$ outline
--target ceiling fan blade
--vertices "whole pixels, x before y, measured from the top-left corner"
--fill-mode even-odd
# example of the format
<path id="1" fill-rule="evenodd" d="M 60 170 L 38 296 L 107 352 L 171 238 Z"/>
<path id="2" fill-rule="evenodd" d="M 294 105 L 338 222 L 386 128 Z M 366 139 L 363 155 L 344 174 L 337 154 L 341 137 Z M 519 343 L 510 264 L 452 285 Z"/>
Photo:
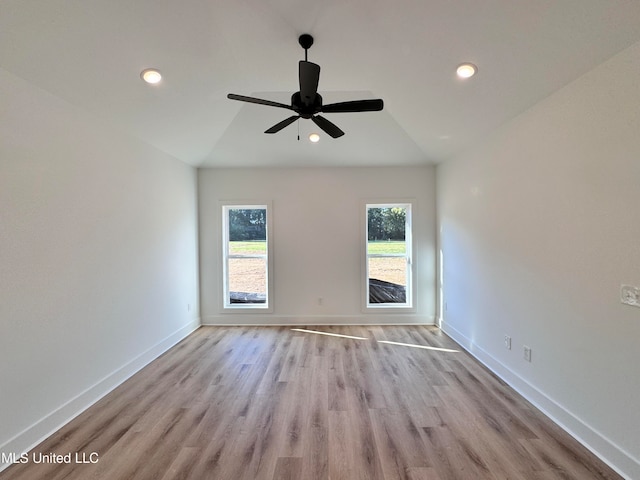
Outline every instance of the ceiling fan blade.
<path id="1" fill-rule="evenodd" d="M 372 99 L 370 100 L 363 100 L 349 101 L 330 104 L 322 106 L 322 112 L 331 113 L 365 112 L 370 111 L 379 111 L 383 109 L 383 99 Z"/>
<path id="2" fill-rule="evenodd" d="M 337 138 L 345 134 L 341 129 L 331 122 L 325 118 L 319 115 L 315 116 L 311 117 L 312 121 L 319 127 L 329 135 L 333 138 Z"/>
<path id="3" fill-rule="evenodd" d="M 229 99 L 241 101 L 251 103 L 282 108 L 290 109 L 291 111 L 292 107 L 288 105 L 268 100 L 234 94 L 228 94 L 227 97 Z"/>
<path id="4" fill-rule="evenodd" d="M 298 115 L 294 115 L 278 123 L 267 130 L 263 133 L 273 134 L 278 132 L 286 127 L 301 117 Z"/>
<path id="5" fill-rule="evenodd" d="M 313 105 L 317 92 L 319 82 L 320 66 L 314 63 L 306 61 L 299 61 L 299 74 L 300 94 L 302 102 L 306 105 Z"/>

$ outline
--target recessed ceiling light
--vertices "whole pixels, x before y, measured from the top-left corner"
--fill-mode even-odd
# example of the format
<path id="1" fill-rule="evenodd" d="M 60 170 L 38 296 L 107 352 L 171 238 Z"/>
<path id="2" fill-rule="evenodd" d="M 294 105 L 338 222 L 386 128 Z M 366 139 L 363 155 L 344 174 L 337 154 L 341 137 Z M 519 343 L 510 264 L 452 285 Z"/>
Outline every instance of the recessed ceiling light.
<path id="1" fill-rule="evenodd" d="M 142 71 L 140 77 L 147 83 L 152 84 L 156 84 L 160 82 L 162 78 L 161 73 L 156 69 L 150 68 Z"/>
<path id="2" fill-rule="evenodd" d="M 456 74 L 457 72 L 458 77 L 463 78 L 469 78 L 476 74 L 477 72 L 477 68 L 474 64 L 468 63 L 463 63 L 457 67 Z"/>
<path id="3" fill-rule="evenodd" d="M 313 143 L 317 143 L 320 139 L 320 138 L 319 134 L 315 133 L 311 133 L 309 136 L 309 140 Z"/>

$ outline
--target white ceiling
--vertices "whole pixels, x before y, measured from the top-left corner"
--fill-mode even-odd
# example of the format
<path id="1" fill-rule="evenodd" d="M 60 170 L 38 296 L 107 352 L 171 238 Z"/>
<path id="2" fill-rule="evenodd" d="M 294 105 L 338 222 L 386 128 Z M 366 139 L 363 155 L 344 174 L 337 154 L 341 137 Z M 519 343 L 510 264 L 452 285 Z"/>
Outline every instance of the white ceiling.
<path id="1" fill-rule="evenodd" d="M 128 0 L 0 0 L 0 67 L 193 166 L 358 165 L 412 165 L 444 161 L 537 102 L 640 39 L 640 0 Z M 286 110 L 227 100 L 226 93 L 257 96 L 285 103 L 298 88 L 297 67 L 304 54 L 296 39 L 304 32 L 316 37 L 308 59 L 322 66 L 319 89 L 325 104 L 349 99 L 383 98 L 386 106 L 382 112 L 325 115 L 347 133 L 335 140 L 324 135 L 317 145 L 305 139 L 316 126 L 304 119 L 271 136 L 261 132 L 291 114 Z M 479 65 L 477 76 L 464 82 L 455 77 L 454 68 L 465 60 Z M 158 67 L 165 77 L 156 87 L 143 84 L 138 75 L 146 67 Z"/>

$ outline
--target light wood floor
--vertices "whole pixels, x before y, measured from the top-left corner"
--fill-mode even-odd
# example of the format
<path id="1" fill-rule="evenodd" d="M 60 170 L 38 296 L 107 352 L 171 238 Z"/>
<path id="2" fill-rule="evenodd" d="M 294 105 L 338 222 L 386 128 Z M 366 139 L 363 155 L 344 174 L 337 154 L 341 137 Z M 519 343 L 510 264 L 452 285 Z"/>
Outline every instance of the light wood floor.
<path id="1" fill-rule="evenodd" d="M 307 327 L 311 330 L 361 337 L 354 339 L 296 331 L 286 327 L 203 327 L 37 447 L 34 452 L 90 455 L 93 451 L 99 455 L 97 464 L 16 464 L 0 474 L 0 480 L 76 479 L 195 480 L 316 479 L 375 480 L 524 479 L 528 480 L 587 479 L 617 479 L 621 478 L 436 329 L 435 327 Z M 458 351 L 417 348 L 379 342 L 389 341 Z"/>

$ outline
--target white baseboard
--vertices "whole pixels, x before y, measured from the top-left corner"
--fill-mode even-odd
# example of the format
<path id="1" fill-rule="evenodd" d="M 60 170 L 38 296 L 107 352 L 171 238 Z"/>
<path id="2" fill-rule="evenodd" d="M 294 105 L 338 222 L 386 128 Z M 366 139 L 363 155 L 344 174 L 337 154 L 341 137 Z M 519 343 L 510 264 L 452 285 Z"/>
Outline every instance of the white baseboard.
<path id="1" fill-rule="evenodd" d="M 17 435 L 0 446 L 0 452 L 7 454 L 14 454 L 18 456 L 29 451 L 124 382 L 147 365 L 200 327 L 200 319 L 194 319 L 191 323 L 181 328 L 128 363 L 101 380 Z M 12 464 L 9 463 L 0 463 L 0 472 Z"/>
<path id="2" fill-rule="evenodd" d="M 346 315 L 305 315 L 297 316 L 293 315 L 253 314 L 231 313 L 226 314 L 206 316 L 202 318 L 202 325 L 209 326 L 292 326 L 315 325 L 330 325 L 334 326 L 342 325 L 434 325 L 434 317 L 411 314 Z"/>
<path id="3" fill-rule="evenodd" d="M 627 452 L 558 403 L 510 369 L 464 335 L 459 331 L 440 319 L 439 324 L 443 332 L 449 336 L 504 381 L 594 454 L 606 463 L 619 474 L 627 479 L 640 479 L 640 461 Z"/>

